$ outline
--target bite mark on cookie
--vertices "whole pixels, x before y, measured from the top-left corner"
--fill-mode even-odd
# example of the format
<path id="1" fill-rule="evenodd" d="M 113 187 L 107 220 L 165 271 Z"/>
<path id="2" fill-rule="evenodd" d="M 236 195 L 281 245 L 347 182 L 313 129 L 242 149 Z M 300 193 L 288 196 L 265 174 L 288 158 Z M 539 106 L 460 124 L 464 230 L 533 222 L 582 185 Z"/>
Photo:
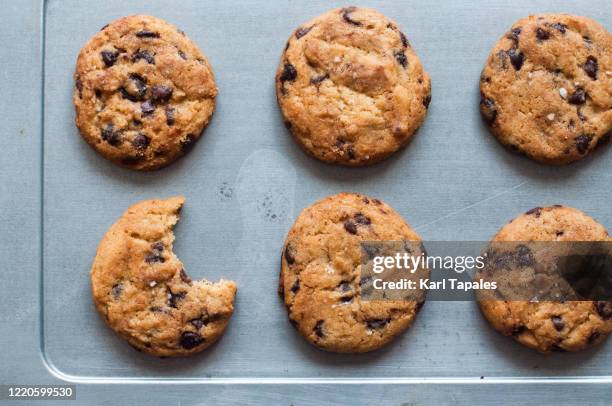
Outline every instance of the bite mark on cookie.
<path id="1" fill-rule="evenodd" d="M 234 282 L 224 281 L 214 283 L 203 280 L 194 282 L 187 275 L 181 262 L 172 251 L 173 227 L 178 222 L 180 210 L 184 201 L 181 196 L 164 200 L 143 201 L 131 207 L 109 230 L 100 244 L 91 272 L 93 298 L 97 308 L 111 328 L 138 350 L 157 356 L 186 356 L 205 349 L 222 335 L 233 312 L 233 304 L 236 290 Z"/>

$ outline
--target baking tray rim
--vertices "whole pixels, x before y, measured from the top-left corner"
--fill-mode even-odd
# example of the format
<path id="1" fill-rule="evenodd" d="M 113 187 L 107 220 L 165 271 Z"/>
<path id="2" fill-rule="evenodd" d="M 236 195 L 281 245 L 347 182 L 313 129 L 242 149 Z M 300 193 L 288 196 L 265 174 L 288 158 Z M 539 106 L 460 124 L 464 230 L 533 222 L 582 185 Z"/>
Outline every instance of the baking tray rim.
<path id="1" fill-rule="evenodd" d="M 98 377 L 75 375 L 66 373 L 57 368 L 50 359 L 45 349 L 44 266 L 44 182 L 45 109 L 46 24 L 47 6 L 50 0 L 41 0 L 40 15 L 41 30 L 40 38 L 41 60 L 41 109 L 40 126 L 41 130 L 40 165 L 40 211 L 39 284 L 39 311 L 40 323 L 39 346 L 41 358 L 46 369 L 53 376 L 65 382 L 83 384 L 122 384 L 126 385 L 143 384 L 171 384 L 186 385 L 201 384 L 224 385 L 230 384 L 247 385 L 293 385 L 303 384 L 316 385 L 329 385 L 340 384 L 345 385 L 366 384 L 370 385 L 425 384 L 436 385 L 525 384 L 612 384 L 612 375 L 592 376 L 557 377 L 494 377 L 490 378 L 481 376 L 467 377 L 331 377 L 322 378 L 302 377 L 226 377 L 222 378 L 204 377 Z"/>

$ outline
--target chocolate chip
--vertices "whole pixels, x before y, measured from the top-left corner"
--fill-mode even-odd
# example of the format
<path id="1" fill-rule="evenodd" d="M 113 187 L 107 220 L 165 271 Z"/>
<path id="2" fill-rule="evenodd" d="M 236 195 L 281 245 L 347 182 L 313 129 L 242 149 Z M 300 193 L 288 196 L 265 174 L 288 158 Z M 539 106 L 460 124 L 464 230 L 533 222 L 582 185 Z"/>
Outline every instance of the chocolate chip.
<path id="1" fill-rule="evenodd" d="M 507 53 L 513 66 L 516 70 L 520 70 L 523 65 L 524 61 L 524 55 L 523 53 L 518 51 L 516 48 L 513 48 L 509 50 L 508 49 Z"/>
<path id="2" fill-rule="evenodd" d="M 583 88 L 577 88 L 574 92 L 573 94 L 568 97 L 568 101 L 570 104 L 579 105 L 584 104 L 586 101 L 586 94 Z"/>
<path id="3" fill-rule="evenodd" d="M 588 338 L 587 341 L 588 344 L 591 344 L 598 340 L 601 336 L 601 335 L 598 331 L 591 333 Z"/>
<path id="4" fill-rule="evenodd" d="M 431 100 L 432 97 L 431 94 L 428 94 L 423 100 L 423 104 L 427 110 L 430 104 Z"/>
<path id="5" fill-rule="evenodd" d="M 122 141 L 121 139 L 120 132 L 118 131 L 114 131 L 114 127 L 113 124 L 109 123 L 105 128 L 101 130 L 101 138 L 112 146 L 116 146 L 120 145 Z"/>
<path id="6" fill-rule="evenodd" d="M 281 73 L 280 80 L 281 82 L 290 81 L 294 81 L 297 77 L 297 72 L 295 68 L 291 63 L 287 62 L 285 62 L 282 74 Z"/>
<path id="7" fill-rule="evenodd" d="M 296 279 L 296 280 L 293 285 L 292 285 L 290 289 L 292 293 L 296 294 L 299 291 L 300 287 L 300 283 L 299 279 Z"/>
<path id="8" fill-rule="evenodd" d="M 535 215 L 535 217 L 540 217 L 542 209 L 542 207 L 536 207 L 527 211 L 525 214 L 530 215 Z"/>
<path id="9" fill-rule="evenodd" d="M 192 349 L 202 344 L 204 340 L 199 334 L 192 332 L 183 332 L 180 339 L 180 345 L 187 350 Z"/>
<path id="10" fill-rule="evenodd" d="M 527 328 L 523 325 L 519 325 L 521 326 L 515 326 L 512 331 L 511 333 L 513 336 L 517 336 L 522 334 L 526 329 Z"/>
<path id="11" fill-rule="evenodd" d="M 362 243 L 361 246 L 365 254 L 368 259 L 372 259 L 376 256 L 377 256 L 380 250 L 379 247 L 372 245 L 369 243 Z"/>
<path id="12" fill-rule="evenodd" d="M 585 154 L 588 151 L 590 143 L 592 139 L 592 137 L 588 135 L 580 135 L 575 138 L 575 143 L 577 151 L 581 154 Z"/>
<path id="13" fill-rule="evenodd" d="M 175 116 L 174 118 L 175 109 L 170 107 L 166 107 L 165 109 L 166 123 L 168 126 L 172 126 L 175 122 Z"/>
<path id="14" fill-rule="evenodd" d="M 410 45 L 408 40 L 404 33 L 400 31 L 399 33 L 401 41 L 402 44 L 404 48 L 406 48 Z"/>
<path id="15" fill-rule="evenodd" d="M 588 56 L 586 61 L 583 67 L 584 70 L 591 79 L 595 80 L 597 79 L 598 65 L 597 60 L 596 58 L 592 56 Z"/>
<path id="16" fill-rule="evenodd" d="M 119 54 L 118 52 L 108 51 L 102 51 L 101 53 L 101 57 L 106 67 L 110 67 L 114 65 L 116 62 Z"/>
<path id="17" fill-rule="evenodd" d="M 184 299 L 186 295 L 186 293 L 185 292 L 173 293 L 169 288 L 167 292 L 167 296 L 168 306 L 169 306 L 173 308 L 177 308 L 178 306 L 178 302 Z"/>
<path id="18" fill-rule="evenodd" d="M 81 98 L 82 96 L 83 84 L 81 79 L 79 78 L 81 77 L 77 77 L 75 81 L 75 86 L 77 89 L 79 93 L 79 97 Z"/>
<path id="19" fill-rule="evenodd" d="M 314 76 L 310 79 L 310 83 L 313 85 L 318 85 L 325 80 L 329 78 L 329 76 L 327 73 L 316 76 Z"/>
<path id="20" fill-rule="evenodd" d="M 556 29 L 563 34 L 565 34 L 567 27 L 565 24 L 557 22 L 554 23 L 550 26 L 555 29 Z"/>
<path id="21" fill-rule="evenodd" d="M 612 137 L 612 130 L 610 130 L 599 139 L 596 145 L 599 147 L 600 146 L 602 146 L 609 142 Z"/>
<path id="22" fill-rule="evenodd" d="M 184 60 L 187 60 L 187 56 L 186 55 L 183 51 L 179 49 L 180 50 L 177 50 L 178 55 Z"/>
<path id="23" fill-rule="evenodd" d="M 154 58 L 148 51 L 139 49 L 136 53 L 133 54 L 132 58 L 132 62 L 136 62 L 140 60 L 140 59 L 144 59 L 148 64 L 155 64 L 155 60 Z"/>
<path id="24" fill-rule="evenodd" d="M 107 24 L 103 26 L 100 30 L 101 31 L 105 30 L 109 25 L 110 24 Z"/>
<path id="25" fill-rule="evenodd" d="M 521 27 L 517 27 L 517 28 L 512 29 L 507 35 L 506 37 L 516 42 L 518 42 L 521 31 Z"/>
<path id="26" fill-rule="evenodd" d="M 480 105 L 482 114 L 486 121 L 490 124 L 494 122 L 497 116 L 497 110 L 494 101 L 485 97 L 481 97 Z"/>
<path id="27" fill-rule="evenodd" d="M 129 74 L 129 82 L 127 83 L 127 87 L 120 87 L 119 90 L 123 98 L 135 102 L 144 100 L 147 89 L 146 79 L 139 75 L 134 73 Z"/>
<path id="28" fill-rule="evenodd" d="M 150 115 L 150 114 L 154 113 L 155 109 L 155 106 L 149 99 L 141 104 L 141 111 L 144 116 Z"/>
<path id="29" fill-rule="evenodd" d="M 490 257 L 493 258 L 493 262 L 495 270 L 496 269 L 502 269 L 509 268 L 512 263 L 514 262 L 514 258 L 512 254 L 510 253 L 494 253 L 496 254 L 491 254 Z"/>
<path id="30" fill-rule="evenodd" d="M 519 245 L 517 249 L 517 255 L 516 260 L 518 265 L 524 267 L 532 267 L 535 263 L 532 252 L 530 248 L 524 245 Z"/>
<path id="31" fill-rule="evenodd" d="M 353 301 L 353 297 L 352 295 L 350 296 L 344 296 L 340 297 L 340 302 L 343 303 L 349 303 Z"/>
<path id="32" fill-rule="evenodd" d="M 608 301 L 597 301 L 596 304 L 596 308 L 598 313 L 601 317 L 602 319 L 607 320 L 611 318 L 612 316 L 612 302 Z"/>
<path id="33" fill-rule="evenodd" d="M 386 319 L 374 319 L 370 320 L 367 320 L 366 323 L 368 328 L 372 330 L 385 328 L 384 327 L 389 323 L 390 320 Z"/>
<path id="34" fill-rule="evenodd" d="M 346 220 L 343 225 L 345 230 L 351 234 L 357 234 L 357 227 L 355 223 L 351 220 Z"/>
<path id="35" fill-rule="evenodd" d="M 208 325 L 209 323 L 217 321 L 223 318 L 224 317 L 220 314 L 210 315 L 208 313 L 204 313 L 198 318 L 190 320 L 189 323 L 190 323 L 199 330 L 201 328 L 204 326 Z"/>
<path id="36" fill-rule="evenodd" d="M 354 148 L 352 143 L 349 143 L 347 146 L 347 154 L 349 159 L 352 160 L 356 158 Z"/>
<path id="37" fill-rule="evenodd" d="M 295 68 L 291 63 L 287 62 L 285 62 L 283 69 L 283 71 L 280 76 L 279 79 L 281 83 L 281 92 L 284 96 L 286 93 L 285 82 L 288 81 L 292 82 L 293 80 L 294 82 L 297 77 L 297 72 Z"/>
<path id="38" fill-rule="evenodd" d="M 162 253 L 164 249 L 163 243 L 159 242 L 157 242 L 151 245 L 151 251 L 145 258 L 145 262 L 150 263 L 157 263 L 157 262 L 161 263 L 165 262 L 165 258 L 162 257 Z"/>
<path id="39" fill-rule="evenodd" d="M 313 28 L 311 27 L 301 27 L 296 30 L 295 35 L 296 39 L 299 39 L 307 34 Z"/>
<path id="40" fill-rule="evenodd" d="M 548 40 L 550 37 L 550 33 L 547 31 L 539 27 L 536 30 L 536 35 L 537 39 L 541 41 Z"/>
<path id="41" fill-rule="evenodd" d="M 145 150 L 150 144 L 150 138 L 146 136 L 146 135 L 142 133 L 138 133 L 132 141 L 132 144 L 136 149 L 141 150 Z"/>
<path id="42" fill-rule="evenodd" d="M 189 150 L 194 146 L 196 139 L 195 135 L 191 134 L 187 134 L 185 138 L 186 139 L 181 140 L 180 144 L 181 146 L 181 150 L 185 152 Z"/>
<path id="43" fill-rule="evenodd" d="M 152 89 L 152 99 L 156 102 L 165 102 L 169 100 L 172 96 L 174 90 L 170 87 L 164 86 L 153 86 Z"/>
<path id="44" fill-rule="evenodd" d="M 290 244 L 287 244 L 287 245 L 284 252 L 284 256 L 288 264 L 291 265 L 295 263 L 295 259 L 293 249 Z"/>
<path id="45" fill-rule="evenodd" d="M 183 282 L 187 283 L 191 283 L 192 281 L 190 277 L 188 276 L 184 270 L 185 269 L 181 269 L 180 272 L 180 278 Z"/>
<path id="46" fill-rule="evenodd" d="M 357 8 L 353 6 L 345 8 L 341 9 L 341 13 L 343 20 L 350 24 L 357 26 L 361 26 L 363 24 L 360 22 L 352 19 L 350 15 L 354 12 Z"/>
<path id="47" fill-rule="evenodd" d="M 564 321 L 563 321 L 562 317 L 558 316 L 552 316 L 551 318 L 552 324 L 553 322 L 554 327 L 557 331 L 561 331 L 564 329 L 565 325 Z"/>
<path id="48" fill-rule="evenodd" d="M 346 281 L 342 281 L 338 286 L 338 289 L 342 292 L 346 292 L 351 291 L 351 286 L 350 282 Z"/>
<path id="49" fill-rule="evenodd" d="M 319 338 L 323 338 L 325 335 L 323 328 L 324 322 L 323 320 L 318 320 L 313 330 L 315 333 Z"/>
<path id="50" fill-rule="evenodd" d="M 136 156 L 130 156 L 123 159 L 122 159 L 121 163 L 128 166 L 133 165 L 134 165 L 142 161 L 143 157 L 142 155 L 138 155 Z"/>
<path id="51" fill-rule="evenodd" d="M 160 36 L 160 34 L 159 33 L 147 30 L 143 30 L 136 32 L 136 34 L 135 35 L 140 38 L 159 38 Z"/>
<path id="52" fill-rule="evenodd" d="M 367 276 L 365 277 L 360 279 L 359 286 L 362 288 L 366 285 L 371 283 L 373 281 L 373 277 L 371 276 Z"/>
<path id="53" fill-rule="evenodd" d="M 370 225 L 371 223 L 371 219 L 361 213 L 357 213 L 354 217 L 355 221 L 359 224 L 364 225 Z"/>
<path id="54" fill-rule="evenodd" d="M 112 286 L 111 291 L 112 296 L 115 300 L 119 298 L 121 295 L 123 291 L 123 285 L 120 283 Z"/>
<path id="55" fill-rule="evenodd" d="M 398 51 L 394 52 L 394 55 L 399 64 L 406 69 L 408 62 L 404 52 L 402 51 Z"/>

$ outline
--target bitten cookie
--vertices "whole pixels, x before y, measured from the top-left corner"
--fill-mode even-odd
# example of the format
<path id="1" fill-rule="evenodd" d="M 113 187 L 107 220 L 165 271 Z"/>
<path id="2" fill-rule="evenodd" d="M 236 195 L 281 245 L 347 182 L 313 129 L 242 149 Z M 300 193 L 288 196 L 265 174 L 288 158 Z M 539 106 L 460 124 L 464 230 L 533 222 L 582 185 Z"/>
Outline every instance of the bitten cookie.
<path id="1" fill-rule="evenodd" d="M 214 110 L 217 91 L 211 67 L 202 52 L 183 32 L 166 22 L 151 16 L 135 15 L 119 19 L 106 26 L 83 47 L 77 59 L 73 100 L 76 110 L 76 124 L 83 138 L 100 154 L 119 165 L 139 170 L 150 170 L 163 167 L 173 162 L 191 148 L 200 137 Z"/>
<path id="2" fill-rule="evenodd" d="M 494 47 L 481 74 L 480 85 L 481 96 L 480 109 L 492 132 L 501 143 L 538 161 L 549 164 L 565 164 L 581 159 L 598 145 L 606 142 L 610 137 L 612 126 L 612 35 L 602 26 L 589 18 L 562 14 L 545 14 L 526 17 L 516 22 Z"/>
<path id="3" fill-rule="evenodd" d="M 312 156 L 326 162 L 354 166 L 373 164 L 387 157 L 407 143 L 424 120 L 431 97 L 430 79 L 405 36 L 394 22 L 378 12 L 367 8 L 349 7 L 330 11 L 303 24 L 289 38 L 276 75 L 276 94 L 286 125 L 302 148 Z"/>
<path id="4" fill-rule="evenodd" d="M 600 301 L 569 301 L 563 302 L 541 301 L 509 301 L 483 300 L 478 302 L 482 313 L 495 329 L 507 336 L 511 336 L 521 344 L 544 353 L 557 350 L 568 351 L 579 351 L 602 341 L 612 332 L 612 302 Z M 611 241 L 606 229 L 584 213 L 574 208 L 559 206 L 537 207 L 519 216 L 503 227 L 493 239 L 494 242 L 509 241 Z"/>
<path id="5" fill-rule="evenodd" d="M 133 205 L 123 215 L 108 231 L 100 243 L 91 270 L 91 277 L 93 300 L 99 312 L 110 327 L 136 349 L 158 356 L 185 356 L 202 351 L 216 341 L 223 333 L 232 314 L 236 287 L 233 282 L 224 280 L 214 283 L 206 281 L 192 281 L 186 274 L 180 261 L 171 250 L 174 239 L 173 228 L 179 219 L 179 213 L 184 201 L 184 197 L 174 197 L 166 200 L 146 200 Z"/>
<path id="6" fill-rule="evenodd" d="M 290 321 L 306 340 L 317 347 L 331 352 L 354 353 L 372 351 L 390 342 L 410 326 L 423 302 L 404 300 L 364 300 L 361 293 L 368 281 L 361 278 L 361 241 L 421 241 L 419 237 L 392 208 L 379 200 L 356 194 L 341 193 L 316 202 L 302 212 L 289 232 L 282 253 L 279 291 L 287 308 Z"/>

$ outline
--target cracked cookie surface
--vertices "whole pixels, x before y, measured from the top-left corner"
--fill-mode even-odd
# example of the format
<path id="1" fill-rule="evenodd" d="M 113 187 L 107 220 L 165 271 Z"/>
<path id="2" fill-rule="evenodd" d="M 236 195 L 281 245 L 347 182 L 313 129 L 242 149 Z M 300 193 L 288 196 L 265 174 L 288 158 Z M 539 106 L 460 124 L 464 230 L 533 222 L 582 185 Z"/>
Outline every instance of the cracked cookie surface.
<path id="1" fill-rule="evenodd" d="M 329 351 L 350 353 L 372 351 L 390 342 L 410 326 L 423 302 L 404 300 L 363 300 L 362 292 L 368 282 L 361 278 L 361 241 L 421 241 L 419 237 L 393 209 L 379 200 L 356 194 L 342 193 L 322 199 L 304 210 L 299 216 L 287 236 L 282 253 L 279 291 L 287 308 L 290 321 L 305 339 L 316 347 Z"/>
<path id="2" fill-rule="evenodd" d="M 479 306 L 483 314 L 493 327 L 504 335 L 509 336 L 524 345 L 544 353 L 555 351 L 578 351 L 604 341 L 612 330 L 612 302 L 600 301 L 580 301 L 552 302 L 480 300 Z M 577 209 L 557 205 L 548 207 L 537 207 L 519 216 L 501 228 L 493 239 L 494 242 L 505 241 L 611 241 L 606 229 L 593 219 Z"/>
<path id="3" fill-rule="evenodd" d="M 123 215 L 108 231 L 100 243 L 91 270 L 92 295 L 96 308 L 110 327 L 136 349 L 157 356 L 185 356 L 202 351 L 216 341 L 223 333 L 233 312 L 233 306 L 236 290 L 234 282 L 223 280 L 214 284 L 205 280 L 193 281 L 186 275 L 182 263 L 171 250 L 174 239 L 173 228 L 178 221 L 180 210 L 184 202 L 184 197 L 174 197 L 166 200 L 146 200 L 133 205 Z"/>
<path id="4" fill-rule="evenodd" d="M 289 38 L 276 75 L 276 94 L 286 125 L 300 146 L 308 153 L 318 159 L 326 162 L 354 166 L 373 164 L 385 158 L 408 143 L 424 119 L 431 99 L 430 79 L 406 37 L 394 22 L 378 12 L 366 8 L 348 7 L 329 11 L 301 25 Z"/>
<path id="5" fill-rule="evenodd" d="M 100 154 L 119 165 L 138 170 L 150 170 L 164 167 L 186 153 L 200 137 L 214 110 L 217 91 L 211 66 L 195 44 L 173 25 L 152 16 L 135 15 L 121 18 L 102 28 L 82 49 L 78 57 L 74 76 L 75 84 L 73 99 L 76 111 L 76 124 L 83 138 Z"/>
<path id="6" fill-rule="evenodd" d="M 612 35 L 597 22 L 588 18 L 564 14 L 544 14 L 530 16 L 517 21 L 494 47 L 481 74 L 480 83 L 481 98 L 480 109 L 492 132 L 501 143 L 538 161 L 549 164 L 565 164 L 581 159 L 597 146 L 605 143 L 609 140 L 612 128 Z"/>

